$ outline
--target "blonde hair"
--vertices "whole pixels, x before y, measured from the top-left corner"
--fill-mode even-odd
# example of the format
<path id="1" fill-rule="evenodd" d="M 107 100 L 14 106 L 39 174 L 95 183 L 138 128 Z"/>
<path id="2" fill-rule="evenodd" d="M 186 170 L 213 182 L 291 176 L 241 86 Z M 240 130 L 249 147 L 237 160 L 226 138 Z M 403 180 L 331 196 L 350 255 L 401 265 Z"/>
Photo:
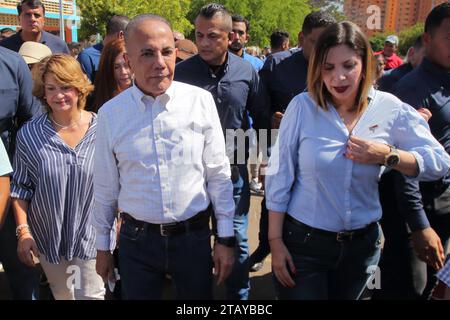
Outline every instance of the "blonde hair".
<path id="1" fill-rule="evenodd" d="M 351 22 L 346 21 L 338 23 L 332 24 L 323 31 L 317 41 L 309 63 L 307 83 L 309 93 L 321 109 L 328 110 L 327 103 L 332 101 L 332 96 L 324 84 L 322 74 L 322 68 L 325 63 L 326 58 L 330 48 L 340 45 L 346 45 L 355 51 L 361 57 L 362 63 L 362 77 L 360 82 L 356 99 L 356 109 L 358 114 L 362 113 L 368 104 L 368 94 L 373 82 L 376 72 L 376 64 L 370 44 L 366 37 L 359 27 Z"/>
<path id="2" fill-rule="evenodd" d="M 44 59 L 35 66 L 32 71 L 34 83 L 33 90 L 33 95 L 37 97 L 43 104 L 47 112 L 51 111 L 51 110 L 45 98 L 45 77 L 48 75 L 53 75 L 59 84 L 75 88 L 78 92 L 78 99 L 77 108 L 81 110 L 84 109 L 88 95 L 93 91 L 93 86 L 82 70 L 80 65 L 76 59 L 69 55 L 61 54 L 55 54 Z"/>

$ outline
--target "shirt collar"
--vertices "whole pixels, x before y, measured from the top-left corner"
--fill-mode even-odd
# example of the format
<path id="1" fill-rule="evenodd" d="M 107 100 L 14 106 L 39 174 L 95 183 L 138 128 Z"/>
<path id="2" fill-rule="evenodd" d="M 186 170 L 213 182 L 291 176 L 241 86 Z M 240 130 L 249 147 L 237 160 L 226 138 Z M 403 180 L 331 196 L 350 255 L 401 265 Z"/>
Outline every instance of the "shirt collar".
<path id="1" fill-rule="evenodd" d="M 131 93 L 140 110 L 144 112 L 147 106 L 146 100 L 150 101 L 152 106 L 156 101 L 163 106 L 169 111 L 170 111 L 171 106 L 170 102 L 174 97 L 175 92 L 173 86 L 174 88 L 174 82 L 172 81 L 171 85 L 166 91 L 166 92 L 159 96 L 155 98 L 149 95 L 146 95 L 142 90 L 138 88 L 135 82 L 133 80 L 133 85 L 131 89 Z"/>
<path id="2" fill-rule="evenodd" d="M 48 37 L 46 32 L 43 30 L 40 31 L 41 36 L 39 42 L 39 43 L 44 44 L 48 41 Z M 22 34 L 23 30 L 21 30 L 17 32 L 19 38 L 23 43 L 26 42 L 22 37 Z"/>
<path id="3" fill-rule="evenodd" d="M 227 51 L 227 56 L 223 69 L 222 77 L 218 77 L 221 78 L 228 72 L 230 63 L 231 56 L 233 55 L 237 58 L 238 58 L 237 56 Z M 208 64 L 198 55 L 199 59 L 204 66 L 208 73 L 211 77 L 215 78 L 218 76 L 214 76 Z"/>
<path id="4" fill-rule="evenodd" d="M 450 73 L 446 72 L 443 68 L 436 64 L 432 62 L 428 59 L 425 57 L 419 67 L 437 81 L 439 85 L 448 89 L 450 89 Z"/>

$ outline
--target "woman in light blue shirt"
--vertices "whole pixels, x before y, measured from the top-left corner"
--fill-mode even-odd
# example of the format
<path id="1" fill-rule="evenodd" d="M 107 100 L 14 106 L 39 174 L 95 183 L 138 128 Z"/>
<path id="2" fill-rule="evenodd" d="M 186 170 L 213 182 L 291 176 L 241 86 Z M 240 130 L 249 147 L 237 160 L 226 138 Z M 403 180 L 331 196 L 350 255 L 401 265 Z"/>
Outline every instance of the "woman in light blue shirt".
<path id="1" fill-rule="evenodd" d="M 342 22 L 328 27 L 319 38 L 308 71 L 308 92 L 296 96 L 289 105 L 281 125 L 278 140 L 272 152 L 266 185 L 267 205 L 269 212 L 269 240 L 271 249 L 273 269 L 281 299 L 358 299 L 366 284 L 377 287 L 377 267 L 381 246 L 381 231 L 377 222 L 382 216 L 378 193 L 378 180 L 385 168 L 397 170 L 406 175 L 421 180 L 435 180 L 445 175 L 449 168 L 450 158 L 442 147 L 433 137 L 426 122 L 417 111 L 390 94 L 374 90 L 372 85 L 375 74 L 375 63 L 369 42 L 357 26 L 349 22 Z"/>

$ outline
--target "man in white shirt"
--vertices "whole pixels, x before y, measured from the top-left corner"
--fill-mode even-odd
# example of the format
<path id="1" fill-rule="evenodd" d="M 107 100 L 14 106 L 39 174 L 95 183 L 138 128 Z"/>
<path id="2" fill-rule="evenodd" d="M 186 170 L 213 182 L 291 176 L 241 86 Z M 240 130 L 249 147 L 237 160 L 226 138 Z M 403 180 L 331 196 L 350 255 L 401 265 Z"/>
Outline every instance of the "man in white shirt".
<path id="1" fill-rule="evenodd" d="M 225 144 L 217 111 L 211 94 L 203 89 L 173 81 L 176 53 L 172 29 L 165 19 L 156 15 L 146 14 L 137 16 L 128 24 L 125 34 L 127 53 L 125 57 L 135 75 L 134 85 L 105 104 L 99 111 L 94 176 L 95 215 L 92 220 L 97 232 L 97 271 L 103 278 L 105 282 L 114 281 L 113 260 L 110 250 L 111 234 L 115 214 L 119 208 L 123 218 L 120 234 L 119 258 L 122 294 L 125 299 L 161 299 L 166 274 L 170 274 L 175 285 L 177 299 L 212 299 L 211 284 L 213 263 L 218 284 L 222 283 L 230 273 L 234 260 L 233 250 L 235 243 L 233 228 L 234 207 L 229 162 L 225 152 Z M 212 260 L 211 255 L 209 215 L 213 208 L 217 222 L 217 234 Z"/>

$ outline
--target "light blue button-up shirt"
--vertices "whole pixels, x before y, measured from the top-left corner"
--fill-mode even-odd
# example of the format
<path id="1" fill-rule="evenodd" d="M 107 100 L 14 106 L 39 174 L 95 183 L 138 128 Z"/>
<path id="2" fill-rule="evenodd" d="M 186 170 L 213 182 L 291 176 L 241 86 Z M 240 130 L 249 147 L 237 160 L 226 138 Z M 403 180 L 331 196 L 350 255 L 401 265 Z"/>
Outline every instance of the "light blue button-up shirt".
<path id="1" fill-rule="evenodd" d="M 359 164 L 345 157 L 349 132 L 335 108 L 330 103 L 328 112 L 318 107 L 308 93 L 301 93 L 295 97 L 289 105 L 280 127 L 279 137 L 272 151 L 266 182 L 266 203 L 269 210 L 287 213 L 296 219 L 313 227 L 334 232 L 357 229 L 380 219 L 382 213 L 378 191 L 378 182 L 384 168 L 378 165 Z M 431 134 L 428 125 L 415 109 L 401 101 L 393 95 L 372 89 L 369 94 L 370 102 L 351 133 L 363 139 L 376 141 L 396 146 L 399 149 L 411 152 L 418 162 L 419 172 L 417 180 L 435 180 L 443 176 L 449 170 L 450 158 L 443 148 Z"/>

